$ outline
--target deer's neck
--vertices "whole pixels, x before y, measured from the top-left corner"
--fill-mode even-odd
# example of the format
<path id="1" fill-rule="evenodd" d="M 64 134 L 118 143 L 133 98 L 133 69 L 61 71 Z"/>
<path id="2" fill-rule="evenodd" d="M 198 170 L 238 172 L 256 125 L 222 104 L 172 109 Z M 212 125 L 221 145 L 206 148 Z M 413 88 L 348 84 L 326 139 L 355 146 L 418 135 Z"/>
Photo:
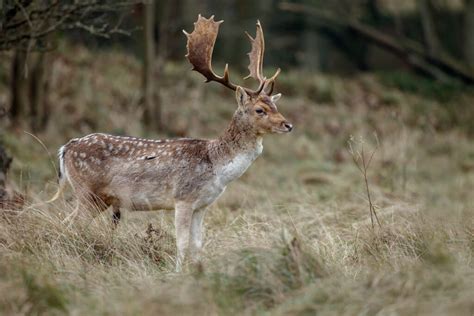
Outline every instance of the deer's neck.
<path id="1" fill-rule="evenodd" d="M 262 137 L 256 134 L 249 122 L 242 120 L 239 112 L 236 112 L 226 130 L 217 140 L 217 145 L 223 156 L 231 159 L 235 156 L 243 153 L 256 152 L 258 157 L 262 150 Z"/>
<path id="2" fill-rule="evenodd" d="M 256 134 L 248 123 L 240 121 L 237 112 L 233 118 L 227 129 L 214 143 L 212 152 L 213 160 L 217 167 L 221 183 L 225 185 L 231 181 L 241 176 L 258 156 L 260 155 L 263 149 L 262 141 L 262 137 Z"/>

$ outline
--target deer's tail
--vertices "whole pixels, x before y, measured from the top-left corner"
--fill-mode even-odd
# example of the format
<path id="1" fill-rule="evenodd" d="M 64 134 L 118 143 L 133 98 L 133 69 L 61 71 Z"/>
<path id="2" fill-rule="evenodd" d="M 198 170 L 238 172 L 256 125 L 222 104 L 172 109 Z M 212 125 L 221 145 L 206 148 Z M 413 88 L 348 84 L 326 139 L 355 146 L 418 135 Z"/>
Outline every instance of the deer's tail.
<path id="1" fill-rule="evenodd" d="M 59 198 L 62 194 L 67 183 L 67 173 L 64 162 L 65 153 L 66 149 L 66 144 L 59 149 L 58 153 L 59 163 L 59 167 L 58 178 L 59 186 L 57 191 L 53 197 L 49 200 L 45 203 L 49 203 L 53 202 Z"/>

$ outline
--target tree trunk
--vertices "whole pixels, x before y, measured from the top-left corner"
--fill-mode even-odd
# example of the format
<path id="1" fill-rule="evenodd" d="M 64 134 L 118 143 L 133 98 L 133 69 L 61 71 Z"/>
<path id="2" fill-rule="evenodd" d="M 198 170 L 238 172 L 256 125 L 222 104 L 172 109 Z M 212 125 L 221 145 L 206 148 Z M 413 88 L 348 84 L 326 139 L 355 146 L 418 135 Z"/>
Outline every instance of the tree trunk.
<path id="1" fill-rule="evenodd" d="M 308 71 L 315 72 L 319 72 L 321 63 L 320 48 L 321 48 L 319 35 L 315 29 L 310 27 L 305 27 L 303 34 L 303 39 L 302 44 L 304 52 L 303 58 L 300 62 L 300 67 Z M 305 18 L 305 23 L 310 24 L 312 17 L 308 15 Z"/>
<path id="2" fill-rule="evenodd" d="M 17 192 L 12 191 L 11 188 L 8 188 L 6 180 L 8 171 L 11 165 L 12 159 L 6 152 L 3 146 L 0 143 L 0 209 L 17 210 L 21 209 L 24 205 L 26 200 L 25 196 Z"/>
<path id="3" fill-rule="evenodd" d="M 11 83 L 10 87 L 11 97 L 10 116 L 14 122 L 18 122 L 21 116 L 25 114 L 27 105 L 27 96 L 25 92 L 27 83 L 26 72 L 26 52 L 17 49 L 14 53 L 14 57 L 12 62 L 11 75 Z"/>
<path id="4" fill-rule="evenodd" d="M 32 130 L 36 132 L 45 128 L 49 117 L 47 109 L 47 103 L 46 99 L 48 86 L 45 71 L 45 64 L 46 60 L 44 51 L 36 54 L 31 71 L 31 74 L 29 80 L 29 92 L 30 114 L 30 125 Z"/>
<path id="5" fill-rule="evenodd" d="M 145 115 L 144 120 L 147 125 L 159 131 L 162 127 L 161 115 L 161 111 L 159 102 L 156 102 L 154 84 L 153 78 L 155 62 L 155 38 L 154 34 L 155 18 L 155 0 L 149 0 L 144 5 L 144 18 L 143 22 L 144 32 L 144 54 L 143 77 L 143 91 L 145 111 Z"/>
<path id="6" fill-rule="evenodd" d="M 465 8 L 464 27 L 464 34 L 465 38 L 464 45 L 464 54 L 466 63 L 472 68 L 474 69 L 474 0 L 466 0 Z"/>
<path id="7" fill-rule="evenodd" d="M 418 0 L 418 5 L 421 17 L 421 21 L 425 40 L 425 45 L 429 54 L 433 57 L 440 55 L 441 47 L 436 31 L 433 15 L 434 8 L 431 0 Z"/>
<path id="8" fill-rule="evenodd" d="M 2 202 L 1 201 L 7 198 L 6 183 L 6 176 L 9 168 L 12 161 L 12 158 L 8 156 L 5 150 L 1 144 L 0 145 L 0 203 Z"/>

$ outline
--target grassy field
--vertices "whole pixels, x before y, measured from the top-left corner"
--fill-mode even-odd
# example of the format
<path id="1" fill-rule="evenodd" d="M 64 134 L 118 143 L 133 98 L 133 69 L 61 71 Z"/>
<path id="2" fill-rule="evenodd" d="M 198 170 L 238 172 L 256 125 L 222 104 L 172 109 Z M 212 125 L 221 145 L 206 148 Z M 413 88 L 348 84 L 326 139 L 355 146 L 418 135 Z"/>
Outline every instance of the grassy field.
<path id="1" fill-rule="evenodd" d="M 39 314 L 105 315 L 260 314 L 283 315 L 474 315 L 474 173 L 473 110 L 474 94 L 462 87 L 436 84 L 403 74 L 371 74 L 348 78 L 291 72 L 282 75 L 277 89 L 284 94 L 278 108 L 295 126 L 294 133 L 267 137 L 264 141 L 264 152 L 242 178 L 230 185 L 220 200 L 210 207 L 205 220 L 206 236 L 202 265 L 188 267 L 184 273 L 174 273 L 175 247 L 172 212 L 126 212 L 119 229 L 111 230 L 110 213 L 92 219 L 84 212 L 74 221 L 65 220 L 75 207 L 71 194 L 51 205 L 40 204 L 56 190 L 54 161 L 56 149 L 70 138 L 97 131 L 151 137 L 187 136 L 196 137 L 215 137 L 224 129 L 235 108 L 234 95 L 220 87 L 202 84 L 202 79 L 185 65 L 167 64 L 162 87 L 164 114 L 170 134 L 158 135 L 145 131 L 140 124 L 140 67 L 137 59 L 114 52 L 92 53 L 81 47 L 64 46 L 54 54 L 52 66 L 53 77 L 50 101 L 54 109 L 48 130 L 37 135 L 48 149 L 49 154 L 36 139 L 25 133 L 27 126 L 12 126 L 0 136 L 15 159 L 10 177 L 11 186 L 28 195 L 28 205 L 22 212 L 0 210 L 0 313 L 7 315 Z M 372 227 L 364 178 L 354 162 L 363 147 L 367 157 L 375 152 L 367 173 L 370 193 L 381 225 Z M 0 84 L 0 95 L 6 95 L 6 83 Z"/>

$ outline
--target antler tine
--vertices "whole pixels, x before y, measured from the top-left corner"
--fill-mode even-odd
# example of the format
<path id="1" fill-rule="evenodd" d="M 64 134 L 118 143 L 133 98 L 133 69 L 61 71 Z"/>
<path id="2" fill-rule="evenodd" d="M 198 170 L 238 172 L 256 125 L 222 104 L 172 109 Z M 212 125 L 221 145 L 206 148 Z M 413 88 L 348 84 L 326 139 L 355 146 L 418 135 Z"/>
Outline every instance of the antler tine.
<path id="1" fill-rule="evenodd" d="M 197 20 L 194 24 L 194 31 L 190 34 L 183 30 L 184 33 L 187 37 L 187 54 L 186 56 L 192 65 L 194 70 L 200 73 L 206 78 L 206 82 L 214 81 L 218 82 L 231 89 L 236 90 L 237 86 L 229 81 L 229 74 L 228 65 L 226 64 L 223 77 L 216 75 L 212 69 L 212 55 L 219 28 L 219 25 L 224 21 L 214 21 L 214 15 L 207 19 L 199 15 Z"/>
<path id="2" fill-rule="evenodd" d="M 282 69 L 278 68 L 274 75 L 271 78 L 267 80 L 267 85 L 270 85 L 271 83 L 271 88 L 268 92 L 267 94 L 270 95 L 272 94 L 276 78 L 280 73 Z"/>

